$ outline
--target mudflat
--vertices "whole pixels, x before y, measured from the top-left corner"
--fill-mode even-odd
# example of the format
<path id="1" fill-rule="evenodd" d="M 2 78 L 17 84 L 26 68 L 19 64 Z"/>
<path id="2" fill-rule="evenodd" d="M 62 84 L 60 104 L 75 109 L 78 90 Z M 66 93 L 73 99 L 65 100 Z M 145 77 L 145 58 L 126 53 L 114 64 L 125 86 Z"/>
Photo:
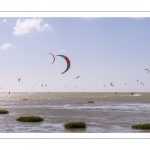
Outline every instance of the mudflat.
<path id="1" fill-rule="evenodd" d="M 4 109 L 9 111 L 9 114 L 4 114 L 0 115 L 0 132 L 7 133 L 31 133 L 35 132 L 40 133 L 76 133 L 123 133 L 144 132 L 148 132 L 150 131 L 134 130 L 132 129 L 132 125 L 135 124 L 150 123 L 150 93 L 135 93 L 132 96 L 131 93 L 85 93 L 64 93 L 60 92 L 54 93 L 48 92 L 42 93 L 38 93 L 12 93 L 11 94 L 5 93 L 0 93 L 0 109 Z M 38 116 L 44 118 L 44 121 L 39 123 L 28 123 L 20 122 L 16 121 L 16 119 L 23 116 Z M 64 124 L 71 122 L 75 122 L 77 121 L 85 122 L 87 125 L 86 129 L 73 129 L 69 130 L 64 128 Z M 88 103 L 88 101 L 92 101 L 92 103 Z"/>

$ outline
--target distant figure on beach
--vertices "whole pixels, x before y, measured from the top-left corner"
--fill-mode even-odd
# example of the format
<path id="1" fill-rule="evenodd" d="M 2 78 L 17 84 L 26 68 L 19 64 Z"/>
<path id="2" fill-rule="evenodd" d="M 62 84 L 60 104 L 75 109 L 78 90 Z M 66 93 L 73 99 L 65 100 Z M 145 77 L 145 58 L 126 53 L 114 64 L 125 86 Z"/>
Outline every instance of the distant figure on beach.
<path id="1" fill-rule="evenodd" d="M 132 95 L 134 95 L 133 91 L 131 94 Z"/>
<path id="2" fill-rule="evenodd" d="M 10 92 L 9 93 L 10 95 Z"/>
<path id="3" fill-rule="evenodd" d="M 117 92 L 116 93 L 117 95 Z"/>

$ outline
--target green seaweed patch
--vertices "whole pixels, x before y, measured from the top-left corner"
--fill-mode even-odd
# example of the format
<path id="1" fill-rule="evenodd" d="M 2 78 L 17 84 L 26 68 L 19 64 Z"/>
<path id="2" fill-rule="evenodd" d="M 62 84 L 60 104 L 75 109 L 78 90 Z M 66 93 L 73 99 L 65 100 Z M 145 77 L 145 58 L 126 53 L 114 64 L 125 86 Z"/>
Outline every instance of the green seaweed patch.
<path id="1" fill-rule="evenodd" d="M 9 112 L 10 111 L 4 110 L 0 110 L 0 114 L 8 114 Z"/>
<path id="2" fill-rule="evenodd" d="M 86 123 L 82 122 L 72 122 L 68 123 L 64 125 L 66 129 L 75 128 L 86 128 Z"/>
<path id="3" fill-rule="evenodd" d="M 135 125 L 132 125 L 132 129 L 147 130 L 150 130 L 150 124 L 139 124 Z"/>
<path id="4" fill-rule="evenodd" d="M 86 103 L 94 103 L 94 101 L 89 101 Z"/>
<path id="5" fill-rule="evenodd" d="M 16 121 L 27 122 L 39 122 L 44 121 L 44 119 L 40 117 L 35 116 L 31 116 L 29 117 L 21 117 L 15 120 L 18 120 Z"/>
<path id="6" fill-rule="evenodd" d="M 29 100 L 27 99 L 21 99 L 24 100 Z"/>

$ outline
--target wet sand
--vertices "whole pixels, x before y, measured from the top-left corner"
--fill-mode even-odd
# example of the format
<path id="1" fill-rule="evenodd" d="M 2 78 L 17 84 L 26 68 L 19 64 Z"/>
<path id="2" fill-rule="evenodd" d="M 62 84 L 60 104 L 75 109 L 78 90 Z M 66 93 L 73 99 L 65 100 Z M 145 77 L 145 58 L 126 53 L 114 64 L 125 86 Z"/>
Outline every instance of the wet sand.
<path id="1" fill-rule="evenodd" d="M 150 93 L 138 93 L 132 97 L 131 93 L 78 93 L 11 93 L 10 95 L 7 93 L 0 93 L 0 109 L 7 109 L 9 112 L 9 114 L 0 115 L 0 132 L 7 133 L 31 133 L 35 132 L 40 133 L 73 133 L 77 132 L 80 133 L 121 133 L 144 132 L 150 132 L 148 131 L 140 131 L 134 130 L 130 127 L 134 124 L 145 123 L 150 123 Z M 64 128 L 63 124 L 75 121 L 84 121 L 87 125 L 87 129 L 80 129 L 68 130 Z M 16 121 L 17 117 L 18 118 L 22 116 L 39 116 L 45 119 L 43 122 L 37 123 L 25 123 Z M 94 101 L 94 103 L 86 103 L 89 101 Z"/>

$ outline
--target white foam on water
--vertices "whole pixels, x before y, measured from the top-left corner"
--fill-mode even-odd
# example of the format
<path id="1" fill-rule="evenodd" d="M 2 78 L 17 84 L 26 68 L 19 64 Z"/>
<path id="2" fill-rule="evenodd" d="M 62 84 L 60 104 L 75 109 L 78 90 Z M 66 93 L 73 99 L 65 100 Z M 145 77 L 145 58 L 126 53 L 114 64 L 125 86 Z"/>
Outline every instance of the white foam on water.
<path id="1" fill-rule="evenodd" d="M 112 103 L 106 103 L 102 102 L 104 103 L 89 104 L 75 104 L 55 105 L 34 105 L 36 104 L 28 105 L 1 105 L 1 108 L 7 108 L 26 109 L 34 108 L 41 109 L 45 108 L 49 109 L 53 109 L 68 110 L 74 109 L 75 110 L 82 110 L 105 111 L 109 112 L 112 111 L 116 111 L 134 112 L 150 112 L 150 103 L 145 104 L 143 103 Z"/>
<path id="2" fill-rule="evenodd" d="M 139 94 L 133 94 L 135 95 L 131 95 L 134 96 L 142 96 Z"/>

